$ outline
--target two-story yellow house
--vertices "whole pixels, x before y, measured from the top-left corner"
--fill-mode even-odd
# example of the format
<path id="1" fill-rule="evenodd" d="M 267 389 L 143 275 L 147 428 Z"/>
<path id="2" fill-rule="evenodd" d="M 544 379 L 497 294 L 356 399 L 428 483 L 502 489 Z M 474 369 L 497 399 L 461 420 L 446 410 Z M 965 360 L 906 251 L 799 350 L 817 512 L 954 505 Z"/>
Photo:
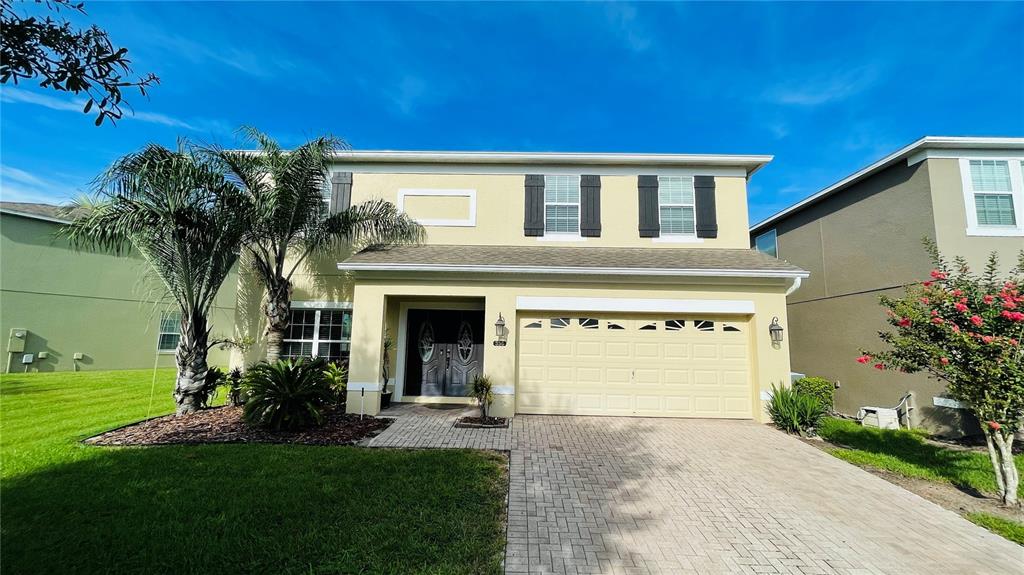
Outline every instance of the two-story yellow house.
<path id="1" fill-rule="evenodd" d="M 285 344 L 285 356 L 320 355 L 350 361 L 348 410 L 377 414 L 384 384 L 397 402 L 467 403 L 468 384 L 476 374 L 488 374 L 494 385 L 493 415 L 510 416 L 517 413 L 740 418 L 764 419 L 762 404 L 771 385 L 789 381 L 790 368 L 786 329 L 786 295 L 796 289 L 807 272 L 749 248 L 746 188 L 748 177 L 772 159 L 768 156 L 709 155 L 355 151 L 339 154 L 332 168 L 330 203 L 335 210 L 376 197 L 391 201 L 426 227 L 427 239 L 422 245 L 341 255 L 314 263 L 295 283 L 292 325 Z M 239 305 L 239 329 L 254 333 L 246 324 L 253 306 Z"/>

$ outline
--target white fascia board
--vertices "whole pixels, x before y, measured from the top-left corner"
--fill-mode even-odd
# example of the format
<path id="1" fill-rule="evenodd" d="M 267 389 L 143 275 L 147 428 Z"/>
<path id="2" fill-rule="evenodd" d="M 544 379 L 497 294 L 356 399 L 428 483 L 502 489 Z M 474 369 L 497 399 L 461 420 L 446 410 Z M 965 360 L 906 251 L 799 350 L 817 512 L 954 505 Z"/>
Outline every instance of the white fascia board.
<path id="1" fill-rule="evenodd" d="M 743 167 L 748 175 L 753 173 L 771 161 L 774 157 L 770 155 L 663 154 L 603 153 L 519 152 L 469 152 L 437 151 L 352 150 L 336 152 L 334 160 L 345 163 L 439 164 L 454 164 L 583 165 L 605 166 L 609 165 L 698 167 L 709 166 Z"/>
<path id="2" fill-rule="evenodd" d="M 926 136 L 908 145 L 797 203 L 751 226 L 749 230 L 751 234 L 758 233 L 763 229 L 769 227 L 782 218 L 845 188 L 845 187 L 863 179 L 884 168 L 906 158 L 911 166 L 918 152 L 929 149 L 991 149 L 1024 150 L 1024 138 L 947 137 Z"/>
<path id="3" fill-rule="evenodd" d="M 667 313 L 739 314 L 744 315 L 753 314 L 755 310 L 754 302 L 750 300 L 717 300 L 621 298 L 567 297 L 516 296 L 516 310 L 547 311 L 557 312 L 566 311 L 593 312 Z"/>
<path id="4" fill-rule="evenodd" d="M 624 275 L 647 276 L 770 278 L 781 278 L 808 277 L 809 273 L 804 271 L 726 269 L 710 269 L 612 268 L 547 267 L 515 266 L 424 264 L 368 264 L 339 262 L 337 268 L 342 271 L 419 272 L 475 273 L 541 274 L 570 275 Z"/>

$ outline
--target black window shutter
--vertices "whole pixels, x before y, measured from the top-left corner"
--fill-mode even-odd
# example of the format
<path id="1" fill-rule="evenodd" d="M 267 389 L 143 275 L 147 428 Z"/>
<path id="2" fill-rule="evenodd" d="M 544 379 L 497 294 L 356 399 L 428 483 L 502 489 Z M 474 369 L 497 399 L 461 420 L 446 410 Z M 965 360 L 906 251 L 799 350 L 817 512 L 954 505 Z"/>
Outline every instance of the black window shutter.
<path id="1" fill-rule="evenodd" d="M 351 206 L 352 172 L 334 172 L 332 176 L 332 185 L 330 201 L 330 213 L 335 214 L 346 210 Z"/>
<path id="2" fill-rule="evenodd" d="M 601 180 L 599 175 L 582 175 L 580 183 L 581 189 L 581 196 L 580 200 L 581 214 L 580 232 L 582 237 L 601 237 L 601 213 L 600 206 Z"/>
<path id="3" fill-rule="evenodd" d="M 543 236 L 545 227 L 544 214 L 544 190 L 545 184 L 543 175 L 529 174 L 525 176 L 525 203 L 524 232 L 525 236 Z"/>
<path id="4" fill-rule="evenodd" d="M 694 181 L 696 220 L 696 233 L 698 238 L 717 238 L 718 234 L 715 189 L 715 180 L 713 176 L 699 176 L 694 176 Z"/>
<path id="5" fill-rule="evenodd" d="M 638 180 L 639 220 L 639 237 L 652 238 L 660 236 L 660 225 L 658 195 L 658 177 L 653 175 L 639 175 Z"/>

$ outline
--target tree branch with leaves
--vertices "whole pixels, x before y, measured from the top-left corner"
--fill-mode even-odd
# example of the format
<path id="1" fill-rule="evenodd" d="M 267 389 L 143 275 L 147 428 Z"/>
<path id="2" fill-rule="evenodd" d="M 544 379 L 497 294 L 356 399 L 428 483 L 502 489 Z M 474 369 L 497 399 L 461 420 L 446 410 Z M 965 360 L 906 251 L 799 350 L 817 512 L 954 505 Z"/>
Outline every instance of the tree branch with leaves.
<path id="1" fill-rule="evenodd" d="M 887 351 L 865 352 L 857 360 L 880 370 L 893 370 L 909 373 L 925 372 L 931 378 L 945 382 L 948 396 L 967 405 L 980 421 L 999 488 L 999 496 L 1004 505 L 1018 505 L 1019 476 L 1012 454 L 1013 437 L 1024 421 L 1024 300 L 1021 290 L 1024 279 L 1024 250 L 1020 252 L 1018 264 L 1008 277 L 1000 277 L 998 256 L 993 252 L 982 275 L 975 275 L 960 256 L 951 264 L 942 257 L 933 241 L 924 240 L 935 266 L 930 280 L 907 286 L 904 296 L 897 298 L 883 296 L 880 300 L 892 330 L 879 333 L 881 340 L 888 345 Z"/>
<path id="2" fill-rule="evenodd" d="M 15 0 L 0 0 L 0 38 L 0 83 L 12 82 L 16 85 L 22 80 L 40 79 L 40 87 L 62 92 L 85 95 L 87 99 L 83 107 L 83 113 L 96 112 L 95 124 L 99 126 L 106 120 L 113 122 L 123 117 L 124 89 L 137 89 L 142 96 L 147 96 L 147 89 L 159 83 L 159 78 L 151 72 L 135 79 L 125 78 L 132 74 L 131 61 L 127 56 L 128 49 L 115 46 L 105 31 L 94 25 L 86 29 L 75 29 L 67 19 L 48 16 L 42 18 L 21 13 L 14 8 Z M 36 4 L 58 13 L 63 10 L 85 14 L 84 3 L 67 0 L 34 0 Z"/>

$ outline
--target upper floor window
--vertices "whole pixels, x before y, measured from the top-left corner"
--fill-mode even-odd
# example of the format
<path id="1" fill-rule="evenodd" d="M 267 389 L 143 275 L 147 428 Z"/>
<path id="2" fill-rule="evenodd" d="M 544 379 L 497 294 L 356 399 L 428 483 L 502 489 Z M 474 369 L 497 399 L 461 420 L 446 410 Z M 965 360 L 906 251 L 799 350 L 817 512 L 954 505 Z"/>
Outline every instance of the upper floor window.
<path id="1" fill-rule="evenodd" d="M 759 251 L 773 257 L 778 257 L 777 242 L 777 234 L 775 228 L 759 235 L 755 239 L 755 248 Z"/>
<path id="2" fill-rule="evenodd" d="M 158 352 L 175 352 L 177 348 L 180 338 L 180 329 L 181 317 L 180 312 L 176 311 L 162 312 L 159 326 L 158 343 Z"/>
<path id="3" fill-rule="evenodd" d="M 658 194 L 660 231 L 661 235 L 677 235 L 695 236 L 695 196 L 693 182 L 693 178 L 688 176 L 658 176 Z"/>
<path id="4" fill-rule="evenodd" d="M 545 233 L 578 235 L 580 231 L 580 177 L 573 175 L 547 175 L 545 179 L 544 195 L 545 199 Z"/>
<path id="5" fill-rule="evenodd" d="M 1024 163 L 1016 160 L 1000 159 L 962 159 L 961 165 L 968 216 L 968 233 L 974 235 L 1024 235 L 1024 223 L 1020 212 L 1024 206 L 1024 184 L 1022 184 Z"/>

